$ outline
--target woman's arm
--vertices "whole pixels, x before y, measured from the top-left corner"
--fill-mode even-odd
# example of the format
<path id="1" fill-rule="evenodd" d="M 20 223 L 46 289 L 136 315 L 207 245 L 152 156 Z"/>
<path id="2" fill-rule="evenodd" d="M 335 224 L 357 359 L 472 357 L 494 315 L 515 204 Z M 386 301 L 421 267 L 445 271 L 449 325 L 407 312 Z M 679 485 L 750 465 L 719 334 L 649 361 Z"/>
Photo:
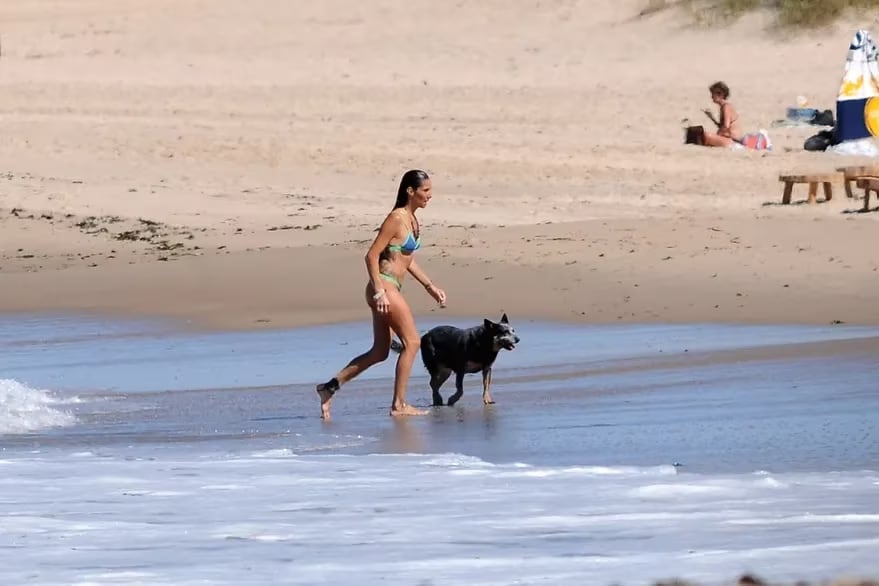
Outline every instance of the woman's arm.
<path id="1" fill-rule="evenodd" d="M 436 301 L 442 305 L 445 305 L 446 297 L 445 292 L 434 285 L 413 258 L 409 264 L 408 271 L 416 280 L 424 286 L 426 290 Z"/>
<path id="2" fill-rule="evenodd" d="M 729 103 L 724 103 L 721 109 L 721 119 L 724 124 L 719 125 L 718 134 L 725 137 L 731 137 L 731 127 L 735 120 L 735 111 Z"/>
<path id="3" fill-rule="evenodd" d="M 710 110 L 706 109 L 703 110 L 703 111 L 713 124 L 719 128 L 721 123 L 717 120 L 716 120 L 713 114 Z"/>
<path id="4" fill-rule="evenodd" d="M 398 232 L 401 220 L 396 214 L 389 214 L 385 219 L 382 224 L 379 231 L 365 256 L 365 261 L 368 274 L 377 295 L 384 290 L 381 279 L 379 263 L 381 255 L 388 245 L 395 234 Z"/>
<path id="5" fill-rule="evenodd" d="M 418 265 L 415 259 L 413 258 L 410 263 L 408 268 L 408 272 L 423 286 L 427 289 L 431 284 L 430 279 Z"/>

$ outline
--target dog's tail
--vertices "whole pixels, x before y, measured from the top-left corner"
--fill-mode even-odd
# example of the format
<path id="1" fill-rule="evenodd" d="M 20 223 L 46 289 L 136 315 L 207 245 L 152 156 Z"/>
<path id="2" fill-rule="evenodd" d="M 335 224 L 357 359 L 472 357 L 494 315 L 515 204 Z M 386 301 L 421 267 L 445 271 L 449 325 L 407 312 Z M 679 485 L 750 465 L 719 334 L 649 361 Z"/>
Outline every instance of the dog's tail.
<path id="1" fill-rule="evenodd" d="M 391 342 L 390 346 L 390 350 L 396 353 L 400 353 L 403 348 L 403 344 L 398 340 L 395 337 Z M 423 337 L 424 332 L 420 333 Z"/>
<path id="2" fill-rule="evenodd" d="M 434 359 L 433 361 L 434 349 L 431 342 L 429 338 L 422 338 L 420 349 L 423 365 L 431 371 L 435 368 Z M 403 349 L 403 344 L 396 339 L 392 339 L 390 346 L 390 350 L 396 353 L 400 353 Z"/>

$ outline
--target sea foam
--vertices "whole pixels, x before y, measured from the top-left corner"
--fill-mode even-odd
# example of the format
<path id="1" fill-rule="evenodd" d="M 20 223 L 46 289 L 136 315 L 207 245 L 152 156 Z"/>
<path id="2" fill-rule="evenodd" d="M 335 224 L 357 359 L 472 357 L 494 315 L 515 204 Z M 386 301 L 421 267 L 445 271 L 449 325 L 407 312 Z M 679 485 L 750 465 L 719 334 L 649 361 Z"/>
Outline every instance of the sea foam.
<path id="1" fill-rule="evenodd" d="M 76 420 L 73 415 L 58 408 L 64 403 L 59 399 L 55 397 L 47 390 L 33 388 L 12 379 L 0 379 L 0 434 L 13 434 L 29 432 L 55 427 L 72 425 Z"/>

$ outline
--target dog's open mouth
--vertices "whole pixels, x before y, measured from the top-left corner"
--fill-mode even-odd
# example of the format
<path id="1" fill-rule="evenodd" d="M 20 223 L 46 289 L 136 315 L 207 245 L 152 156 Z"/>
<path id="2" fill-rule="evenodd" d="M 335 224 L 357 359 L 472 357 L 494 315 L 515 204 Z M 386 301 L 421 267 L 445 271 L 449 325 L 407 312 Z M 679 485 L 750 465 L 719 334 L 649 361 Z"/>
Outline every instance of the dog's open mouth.
<path id="1" fill-rule="evenodd" d="M 500 346 L 505 349 L 508 350 L 513 350 L 515 347 L 515 343 L 509 340 L 501 340 L 500 342 Z"/>

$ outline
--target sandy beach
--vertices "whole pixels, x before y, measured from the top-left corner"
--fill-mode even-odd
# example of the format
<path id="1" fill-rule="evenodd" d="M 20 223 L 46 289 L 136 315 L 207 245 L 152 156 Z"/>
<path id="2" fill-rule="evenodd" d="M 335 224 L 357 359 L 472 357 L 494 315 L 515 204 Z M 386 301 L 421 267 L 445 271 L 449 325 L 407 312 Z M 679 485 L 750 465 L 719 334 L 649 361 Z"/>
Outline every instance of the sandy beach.
<path id="1" fill-rule="evenodd" d="M 818 128 L 772 126 L 802 94 L 817 108 L 833 109 L 851 35 L 874 21 L 848 21 L 802 37 L 772 34 L 759 14 L 723 30 L 694 26 L 676 9 L 639 17 L 643 2 L 549 2 L 515 8 L 496 2 L 441 7 L 429 2 L 331 0 L 313 5 L 219 0 L 159 2 L 76 0 L 48 9 L 38 0 L 23 0 L 0 7 L 2 46 L 0 85 L 0 312 L 68 311 L 173 317 L 198 328 L 270 328 L 365 319 L 363 256 L 406 168 L 423 168 L 433 176 L 434 199 L 421 214 L 425 244 L 418 261 L 449 295 L 448 307 L 440 311 L 412 279 L 403 285 L 417 316 L 510 316 L 593 323 L 638 322 L 815 323 L 879 324 L 875 288 L 879 283 L 879 212 L 859 213 L 861 199 L 847 199 L 839 183 L 832 201 L 807 205 L 804 185 L 794 193 L 794 205 L 781 206 L 780 172 L 832 170 L 864 159 L 803 151 L 802 142 Z M 770 153 L 701 148 L 682 144 L 684 119 L 702 124 L 711 81 L 726 80 L 746 130 L 768 129 L 775 148 Z"/>

